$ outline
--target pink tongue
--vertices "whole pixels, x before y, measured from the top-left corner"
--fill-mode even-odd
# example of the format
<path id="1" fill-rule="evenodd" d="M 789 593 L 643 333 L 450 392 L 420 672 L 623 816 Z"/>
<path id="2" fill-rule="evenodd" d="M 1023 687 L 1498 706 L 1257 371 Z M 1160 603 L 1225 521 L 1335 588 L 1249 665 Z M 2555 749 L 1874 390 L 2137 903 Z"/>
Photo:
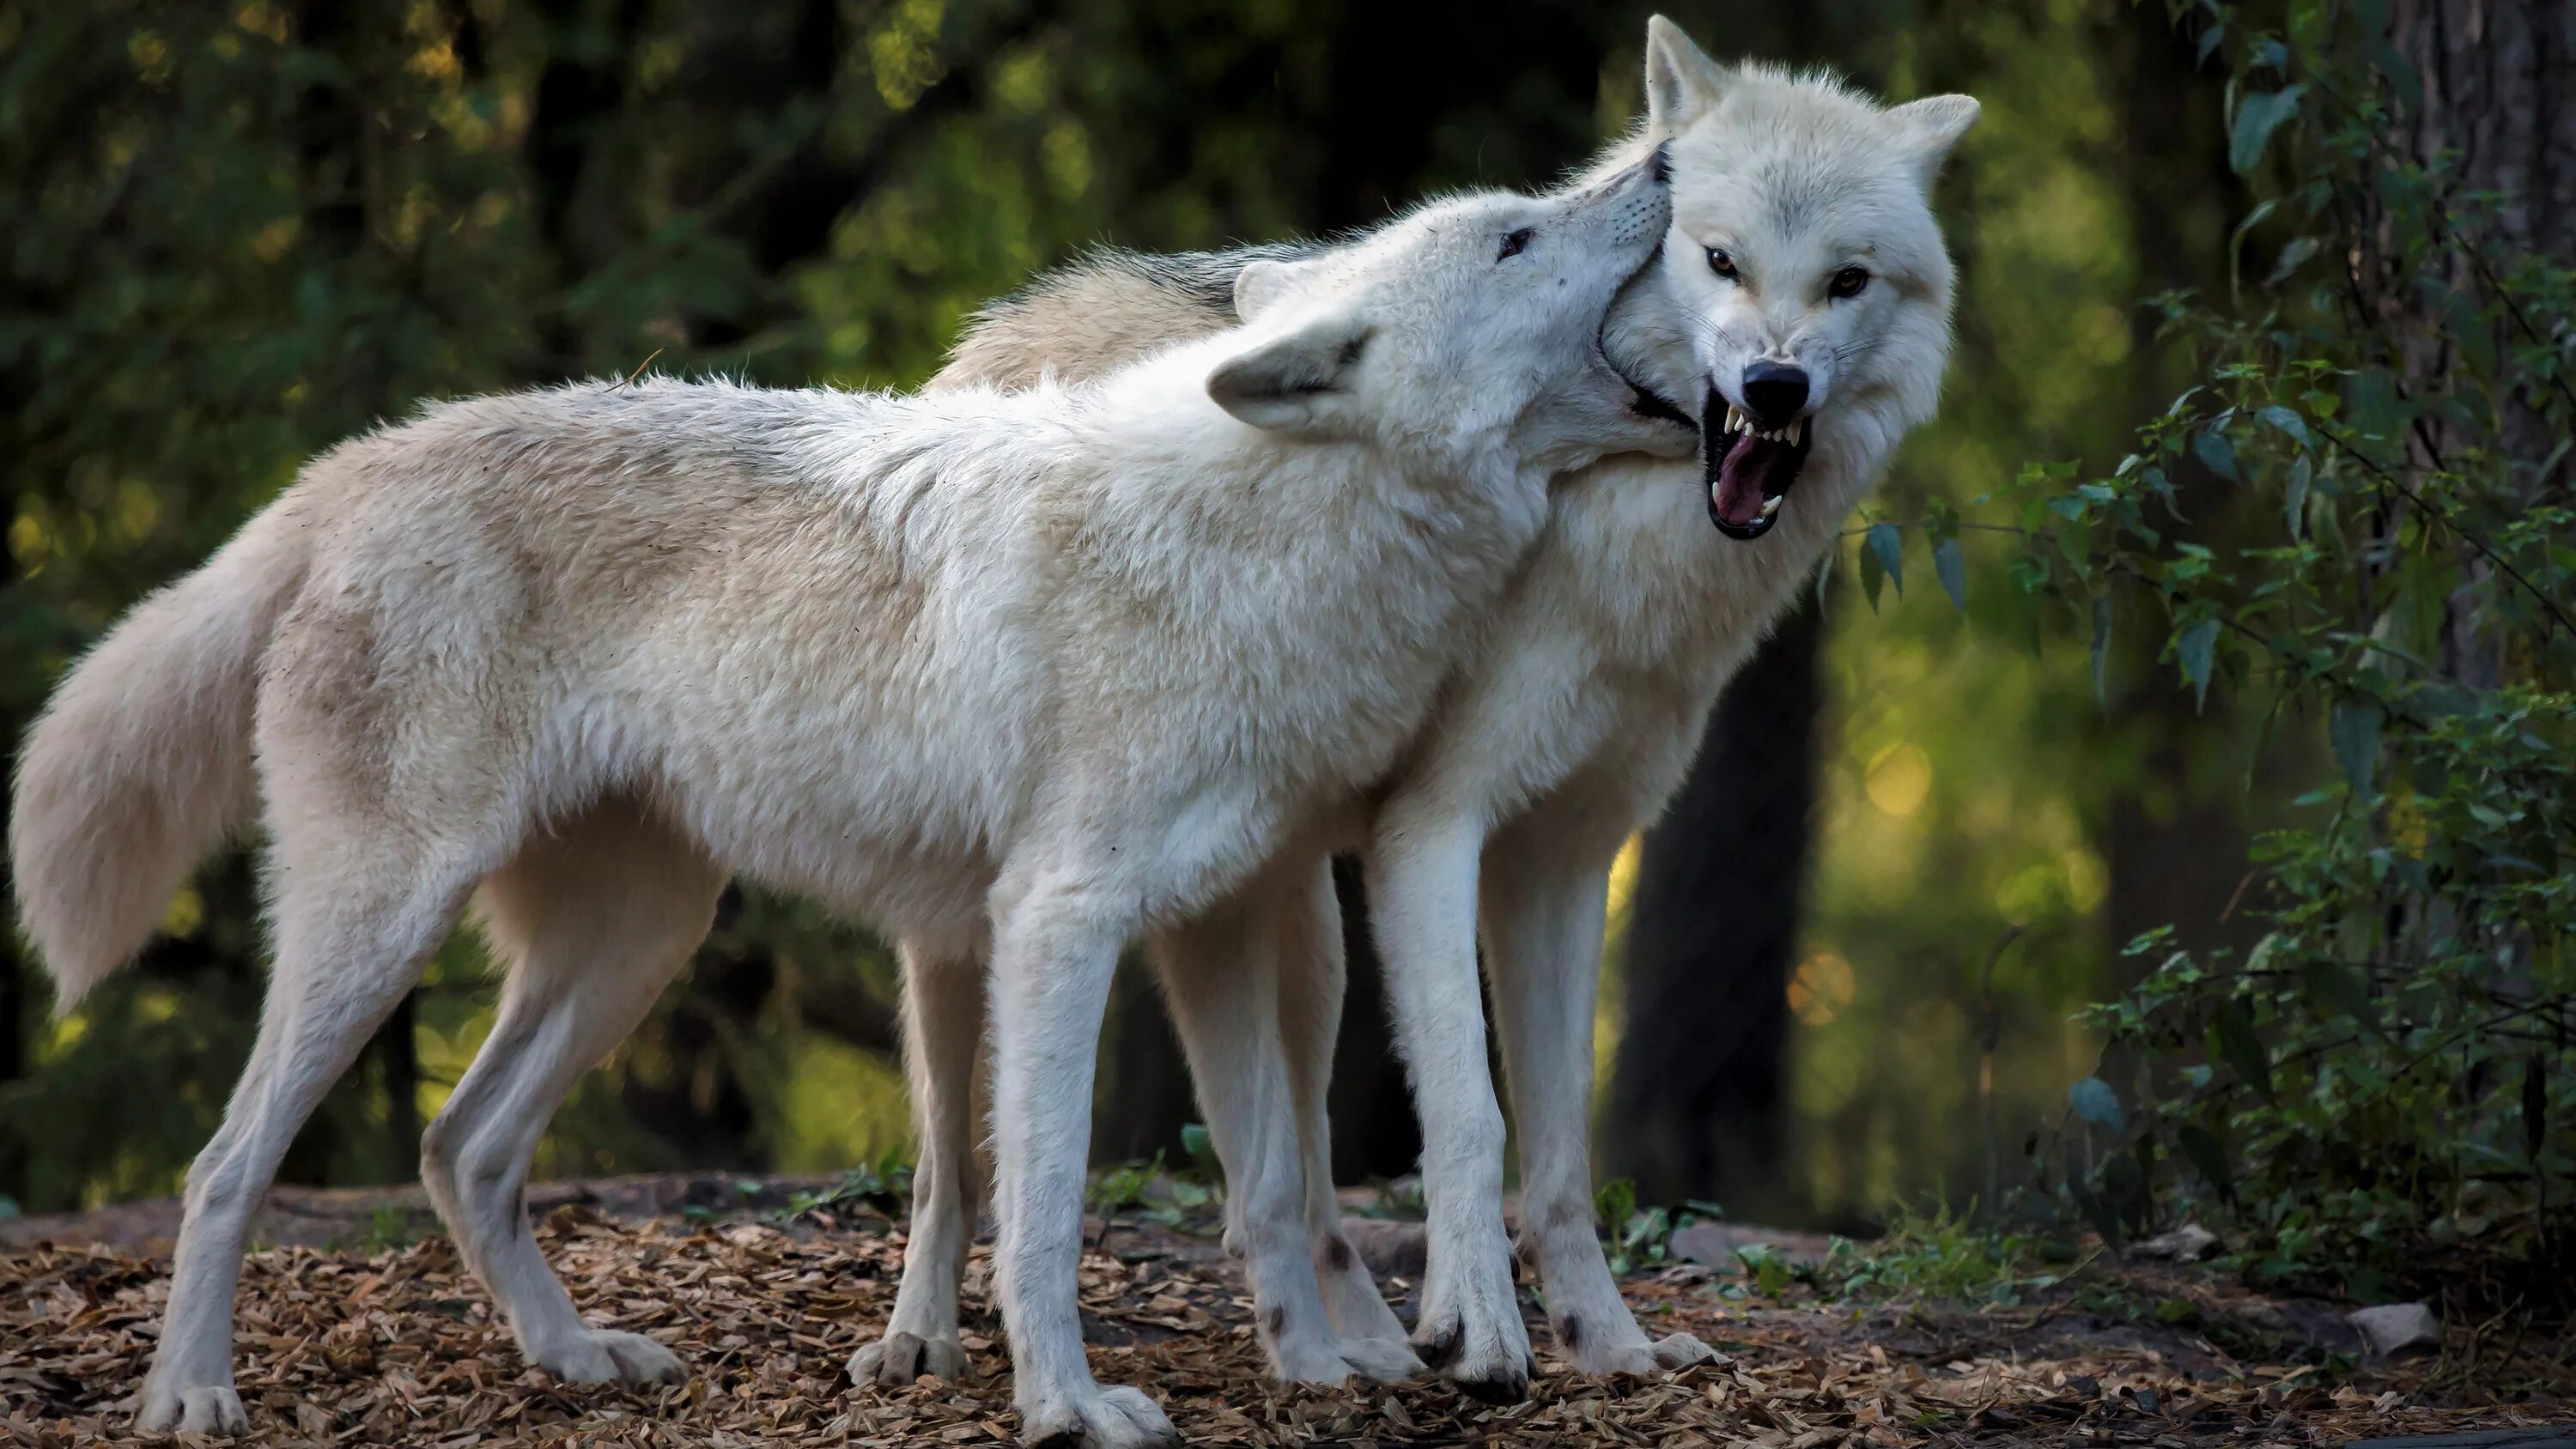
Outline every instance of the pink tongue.
<path id="1" fill-rule="evenodd" d="M 1742 434 L 1724 458 L 1713 490 L 1716 512 L 1729 523 L 1748 527 L 1759 520 L 1764 497 L 1762 485 L 1778 456 L 1792 445 Z"/>

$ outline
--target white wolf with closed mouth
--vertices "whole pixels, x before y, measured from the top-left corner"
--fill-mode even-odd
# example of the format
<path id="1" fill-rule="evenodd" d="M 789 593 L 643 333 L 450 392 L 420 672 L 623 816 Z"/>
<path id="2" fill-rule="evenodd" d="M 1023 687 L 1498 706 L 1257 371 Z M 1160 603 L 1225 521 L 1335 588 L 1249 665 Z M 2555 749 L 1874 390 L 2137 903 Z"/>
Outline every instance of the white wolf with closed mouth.
<path id="1" fill-rule="evenodd" d="M 1709 428 L 1702 468 L 1615 457 L 1556 487 L 1548 526 L 1378 808 L 1366 858 L 1375 932 L 1424 1130 L 1430 1258 L 1415 1346 L 1473 1390 L 1507 1399 L 1526 1389 L 1529 1358 L 1500 1214 L 1505 1130 L 1487 1070 L 1475 962 L 1480 930 L 1521 1142 L 1524 1217 L 1560 1349 L 1580 1369 L 1604 1374 L 1680 1367 L 1710 1354 L 1687 1334 L 1650 1341 L 1620 1297 L 1595 1233 L 1589 1147 L 1594 1005 L 1610 863 L 1623 842 L 1662 809 L 1687 767 L 1720 688 L 1765 635 L 1907 432 L 1932 416 L 1949 352 L 1953 273 L 1928 201 L 1937 172 L 1980 108 L 1956 94 L 1884 108 L 1827 77 L 1716 63 L 1662 16 L 1648 26 L 1646 123 L 1592 168 L 1599 175 L 1662 143 L 1674 168 L 1675 219 L 1660 264 L 1621 294 L 1606 341 L 1626 374 L 1649 383 L 1643 413 L 1701 412 Z M 980 317 L 934 386 L 1027 385 L 1044 376 L 1086 376 L 1145 350 L 1230 325 L 1236 274 L 1329 250 L 1289 246 L 1164 258 L 1109 252 L 1076 264 Z M 1260 952 L 1240 936 L 1180 938 L 1178 946 L 1276 964 L 1307 1167 L 1306 1228 L 1337 1322 L 1347 1333 L 1382 1334 L 1392 1319 L 1338 1233 L 1322 1104 L 1343 977 L 1329 884 L 1311 867 L 1285 939 Z M 959 1364 L 953 1275 L 916 1253 L 885 1344 L 862 1351 L 853 1373 L 893 1381 Z M 914 1042 L 915 1075 L 964 1082 L 976 1033 L 971 1023 Z M 1221 1154 L 1241 1153 L 1204 1064 L 1226 1059 L 1190 1037 L 1202 1018 L 1177 1012 Z M 916 1242 L 963 1243 L 954 1198 L 917 1202 Z M 964 1170 L 965 1135 L 922 1122 L 932 1180 Z M 1188 958 L 1160 961 L 1166 977 L 1209 974 Z"/>
<path id="2" fill-rule="evenodd" d="M 544 1124 L 576 1076 L 621 1041 L 702 937 L 729 874 L 804 893 L 898 934 L 914 979 L 993 992 L 1000 1292 L 1027 1440 L 1123 1447 L 1172 1435 L 1149 1396 L 1095 1383 L 1084 1359 L 1075 1281 L 1095 1046 L 1113 964 L 1126 941 L 1261 900 L 1270 863 L 1389 773 L 1468 636 L 1546 520 L 1547 480 L 1614 451 L 1690 445 L 1637 416 L 1598 339 L 1616 291 L 1655 258 L 1671 214 L 1660 155 L 1554 199 L 1484 193 L 1427 206 L 1324 263 L 1245 277 L 1246 325 L 1168 349 L 1092 383 L 911 398 L 664 382 L 579 386 L 448 403 L 329 452 L 200 570 L 136 607 L 61 684 L 21 751 L 10 845 L 21 916 L 68 1004 L 134 953 L 189 867 L 224 835 L 262 823 L 276 960 L 257 1041 L 222 1128 L 191 1168 L 167 1314 L 138 1410 L 144 1429 L 244 1430 L 231 1370 L 231 1308 L 245 1228 L 292 1137 L 470 903 L 507 971 L 498 1023 L 423 1141 L 423 1178 L 444 1221 L 535 1364 L 569 1380 L 675 1378 L 679 1362 L 651 1339 L 587 1325 L 531 1241 L 519 1192 Z M 1407 1348 L 1333 1333 L 1299 1222 L 1305 1180 L 1289 1128 L 1234 1164 L 1248 1219 L 1286 1234 L 1248 1242 L 1264 1347 L 1288 1377 L 1394 1376 L 1417 1366 Z M 1194 985 L 1244 1119 L 1291 1121 L 1280 1029 L 1225 969 Z M 942 1161 L 922 1175 L 930 1199 L 966 1180 Z M 924 1110 L 963 1122 L 963 1094 L 925 1099 Z"/>

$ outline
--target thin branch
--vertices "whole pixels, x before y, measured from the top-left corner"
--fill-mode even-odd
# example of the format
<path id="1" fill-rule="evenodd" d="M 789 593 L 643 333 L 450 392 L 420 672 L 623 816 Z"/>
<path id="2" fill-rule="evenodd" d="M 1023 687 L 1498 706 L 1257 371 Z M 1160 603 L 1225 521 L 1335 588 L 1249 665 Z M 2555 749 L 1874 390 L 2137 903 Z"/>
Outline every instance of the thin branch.
<path id="1" fill-rule="evenodd" d="M 2416 506 L 2426 519 L 2437 522 L 2457 539 L 2468 545 L 2522 587 L 2544 610 L 2561 630 L 2576 636 L 2576 623 L 2556 603 L 2482 538 L 2433 508 L 2396 474 L 2355 446 L 2351 440 L 2329 425 L 2320 422 L 2315 425 L 2318 432 Z"/>

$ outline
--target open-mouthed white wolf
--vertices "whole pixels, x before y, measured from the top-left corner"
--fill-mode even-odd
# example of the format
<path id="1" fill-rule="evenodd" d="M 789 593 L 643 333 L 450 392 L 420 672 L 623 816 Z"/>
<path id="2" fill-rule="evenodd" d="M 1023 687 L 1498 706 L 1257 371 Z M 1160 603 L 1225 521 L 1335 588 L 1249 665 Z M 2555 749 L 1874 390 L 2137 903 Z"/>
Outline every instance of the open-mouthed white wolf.
<path id="1" fill-rule="evenodd" d="M 1557 486 L 1547 528 L 1379 804 L 1366 857 L 1374 929 L 1424 1131 L 1430 1258 L 1415 1346 L 1472 1390 L 1517 1398 L 1530 1362 L 1500 1214 L 1505 1131 L 1487 1069 L 1475 960 L 1480 930 L 1520 1137 L 1524 1235 L 1536 1252 L 1558 1346 L 1579 1369 L 1602 1373 L 1680 1367 L 1710 1354 L 1687 1334 L 1652 1342 L 1621 1299 L 1595 1233 L 1589 1137 L 1594 1007 L 1609 867 L 1622 842 L 1661 810 L 1686 770 L 1720 688 L 1767 633 L 1905 434 L 1933 414 L 1949 351 L 1952 272 L 1928 199 L 1936 173 L 1979 112 L 1974 99 L 1944 95 L 1885 109 L 1827 77 L 1717 64 L 1660 16 L 1648 28 L 1645 124 L 1592 168 L 1597 176 L 1665 144 L 1674 170 L 1675 219 L 1660 264 L 1623 291 L 1604 339 L 1651 415 L 1702 414 L 1709 436 L 1701 467 L 1615 457 Z M 1106 252 L 1058 272 L 979 318 L 934 386 L 1031 385 L 1044 376 L 1088 376 L 1146 350 L 1232 325 L 1236 274 L 1331 250 L 1276 247 L 1165 258 Z M 1312 868 L 1288 937 L 1267 948 L 1202 934 L 1173 943 L 1277 968 L 1308 1175 L 1306 1230 L 1339 1326 L 1379 1334 L 1388 1314 L 1338 1233 L 1322 1104 L 1343 977 L 1329 884 Z M 953 1274 L 916 1252 L 885 1345 L 862 1351 L 853 1373 L 896 1380 L 958 1364 Z M 1191 1039 L 1204 1015 L 1176 1012 L 1220 1154 L 1246 1152 L 1229 1131 L 1219 1050 Z M 915 1072 L 963 1081 L 976 1033 L 970 1025 L 914 1040 Z M 925 1192 L 916 1204 L 915 1242 L 962 1243 L 955 1202 Z M 961 1160 L 964 1136 L 923 1123 L 925 1163 Z M 1205 979 L 1210 964 L 1162 960 L 1166 978 Z M 1261 1241 L 1281 1230 L 1247 1225 L 1240 1205 L 1231 1231 Z"/>
<path id="2" fill-rule="evenodd" d="M 701 938 L 728 874 L 798 891 L 897 934 L 915 981 L 992 990 L 1001 1294 L 1026 1439 L 1110 1447 L 1168 1439 L 1171 1426 L 1145 1393 L 1096 1384 L 1084 1362 L 1075 1280 L 1096 1037 L 1121 945 L 1262 900 L 1270 863 L 1385 777 L 1547 514 L 1547 480 L 1617 450 L 1690 447 L 1667 423 L 1638 419 L 1598 340 L 1616 291 L 1656 257 L 1671 214 L 1660 155 L 1556 198 L 1480 194 L 1428 205 L 1320 265 L 1248 271 L 1237 289 L 1248 321 L 1080 385 L 904 397 L 661 382 L 578 386 L 447 403 L 325 454 L 203 568 L 135 608 L 60 686 L 21 751 L 10 845 L 22 918 L 68 1004 L 140 947 L 187 868 L 226 834 L 262 823 L 276 960 L 256 1044 L 220 1131 L 191 1168 L 167 1316 L 138 1410 L 146 1429 L 243 1430 L 231 1369 L 231 1309 L 245 1227 L 292 1136 L 471 903 L 507 973 L 498 1023 L 423 1142 L 423 1179 L 464 1257 L 502 1306 L 529 1361 L 573 1381 L 677 1376 L 663 1345 L 586 1324 L 530 1238 L 519 1191 L 544 1124 L 575 1077 L 621 1041 Z M 1248 1244 L 1264 1346 L 1292 1377 L 1405 1372 L 1410 1352 L 1332 1333 L 1298 1222 L 1305 1181 L 1290 1128 L 1234 1168 L 1248 1216 L 1288 1234 Z M 1279 1028 L 1221 971 L 1197 988 L 1245 1119 L 1291 1121 Z M 955 1012 L 913 991 L 916 1030 L 940 1040 Z M 963 1189 L 952 1163 L 931 1164 L 924 1196 Z M 923 1110 L 962 1121 L 964 1094 L 939 1093 Z"/>

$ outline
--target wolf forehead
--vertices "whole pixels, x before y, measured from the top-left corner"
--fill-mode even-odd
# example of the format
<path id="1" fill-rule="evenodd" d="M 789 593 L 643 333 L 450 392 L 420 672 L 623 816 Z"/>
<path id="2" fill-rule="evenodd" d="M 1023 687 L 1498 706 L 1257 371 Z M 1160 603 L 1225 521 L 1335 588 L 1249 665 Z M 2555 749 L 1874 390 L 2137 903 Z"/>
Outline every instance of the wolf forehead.
<path id="1" fill-rule="evenodd" d="M 1827 230 L 1909 252 L 1937 243 L 1928 207 L 1927 140 L 1921 120 L 1887 108 L 1828 71 L 1796 72 L 1756 61 L 1734 67 L 1712 108 L 1671 136 L 1675 220 L 1689 233 L 1740 228 L 1778 239 L 1808 236 Z"/>

